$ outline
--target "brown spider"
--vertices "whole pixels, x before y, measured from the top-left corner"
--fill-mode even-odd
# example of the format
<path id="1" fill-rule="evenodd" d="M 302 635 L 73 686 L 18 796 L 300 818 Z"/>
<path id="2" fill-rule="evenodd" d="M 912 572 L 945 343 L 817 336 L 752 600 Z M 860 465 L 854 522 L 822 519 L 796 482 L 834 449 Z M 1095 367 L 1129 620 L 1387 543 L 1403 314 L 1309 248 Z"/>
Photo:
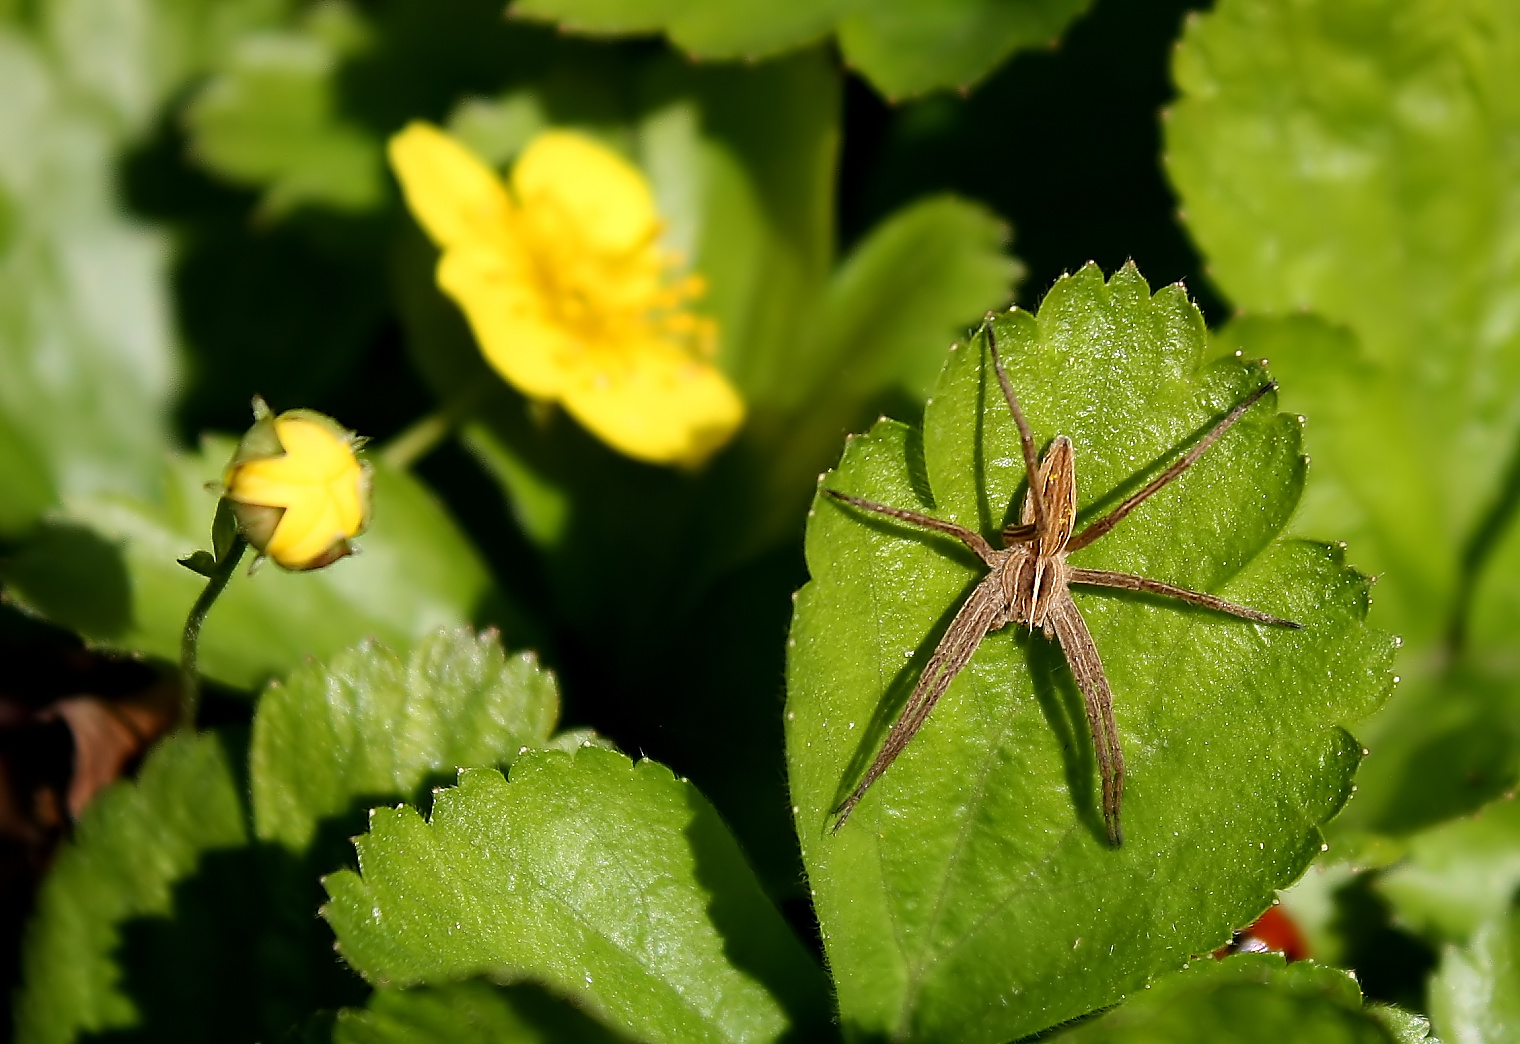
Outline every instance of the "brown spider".
<path id="1" fill-rule="evenodd" d="M 882 775 L 912 739 L 942 695 L 971 658 L 985 635 L 1012 622 L 1056 637 L 1082 694 L 1102 779 L 1102 809 L 1109 842 L 1116 847 L 1122 843 L 1120 816 L 1125 766 L 1112 712 L 1112 693 L 1092 637 L 1070 593 L 1069 584 L 1112 587 L 1173 597 L 1263 624 L 1300 629 L 1301 625 L 1200 592 L 1131 574 L 1069 566 L 1066 557 L 1102 537 L 1133 510 L 1184 472 L 1276 384 L 1268 382 L 1241 402 L 1178 461 L 1112 511 L 1073 536 L 1077 510 L 1073 446 L 1068 436 L 1057 436 L 1041 461 L 1037 459 L 1033 437 L 998 354 L 991 322 L 984 324 L 991 360 L 1020 435 L 1027 476 L 1032 476 L 1019 523 L 1002 529 L 1003 549 L 994 549 L 980 534 L 956 524 L 828 489 L 822 492 L 849 505 L 957 537 L 991 569 L 961 606 L 927 664 L 903 710 L 861 781 L 836 811 L 835 833 L 841 828 L 869 787 Z"/>

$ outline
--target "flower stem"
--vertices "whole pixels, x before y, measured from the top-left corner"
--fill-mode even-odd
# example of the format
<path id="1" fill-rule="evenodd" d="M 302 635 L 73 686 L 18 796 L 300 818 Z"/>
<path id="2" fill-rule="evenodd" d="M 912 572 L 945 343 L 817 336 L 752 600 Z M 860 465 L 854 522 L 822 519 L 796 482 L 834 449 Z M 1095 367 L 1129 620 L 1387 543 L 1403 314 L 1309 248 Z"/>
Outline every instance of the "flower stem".
<path id="1" fill-rule="evenodd" d="M 191 609 L 184 628 L 181 645 L 181 702 L 178 728 L 182 731 L 195 731 L 200 693 L 200 682 L 197 663 L 199 637 L 203 622 L 209 610 L 226 586 L 248 547 L 246 539 L 238 533 L 209 577 L 205 587 Z"/>
<path id="2" fill-rule="evenodd" d="M 476 382 L 437 409 L 417 420 L 378 449 L 378 456 L 390 467 L 397 470 L 408 470 L 416 463 L 425 457 L 453 432 L 473 412 L 491 386 L 490 382 Z"/>

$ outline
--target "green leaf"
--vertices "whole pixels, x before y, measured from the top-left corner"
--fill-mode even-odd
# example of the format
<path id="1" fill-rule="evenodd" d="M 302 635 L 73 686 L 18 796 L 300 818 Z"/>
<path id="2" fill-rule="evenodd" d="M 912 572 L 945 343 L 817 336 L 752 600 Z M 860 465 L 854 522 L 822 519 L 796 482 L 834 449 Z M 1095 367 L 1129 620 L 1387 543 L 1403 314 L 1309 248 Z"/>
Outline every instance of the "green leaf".
<path id="1" fill-rule="evenodd" d="M 1314 475 L 1289 531 L 1312 539 L 1346 538 L 1352 560 L 1379 576 L 1374 620 L 1397 630 L 1407 643 L 1399 664 L 1403 681 L 1390 705 L 1358 732 L 1372 754 L 1360 772 L 1358 797 L 1337 824 L 1337 831 L 1357 829 L 1405 833 L 1475 809 L 1512 787 L 1520 775 L 1520 679 L 1508 650 L 1520 610 L 1510 579 L 1520 567 L 1520 530 L 1492 549 L 1492 561 L 1474 553 L 1475 543 L 1442 536 L 1431 480 L 1448 468 L 1451 447 L 1418 426 L 1423 392 L 1389 365 L 1367 358 L 1353 332 L 1310 315 L 1272 318 L 1253 316 L 1235 320 L 1215 336 L 1216 348 L 1269 359 L 1283 387 L 1280 405 L 1307 417 L 1304 439 Z M 1464 646 L 1453 653 L 1454 617 L 1467 602 Z M 1477 579 L 1477 593 L 1462 593 Z"/>
<path id="2" fill-rule="evenodd" d="M 664 32 L 676 46 L 698 59 L 760 59 L 807 44 L 836 31 L 845 61 L 890 99 L 946 88 L 969 88 L 1016 51 L 1053 43 L 1069 23 L 1087 8 L 1089 0 L 868 0 L 864 3 L 818 2 L 807 0 L 761 3 L 750 0 L 517 0 L 511 11 L 515 15 L 557 22 L 565 29 L 600 34 Z"/>
<path id="3" fill-rule="evenodd" d="M 1003 252 L 1007 227 L 985 207 L 950 196 L 935 196 L 907 205 L 878 224 L 842 263 L 830 281 L 816 330 L 800 351 L 793 350 L 786 364 L 793 381 L 775 405 L 797 408 L 801 397 L 826 385 L 842 386 L 832 396 L 861 398 L 896 384 L 914 398 L 922 400 L 937 374 L 943 345 L 958 339 L 970 323 L 993 306 L 1003 305 L 1023 268 Z"/>
<path id="4" fill-rule="evenodd" d="M 25 148 L 0 149 L 0 211 L 9 216 L 0 239 L 0 367 L 7 376 L 0 386 L 0 525 L 8 536 L 25 531 L 59 495 L 146 489 L 167 434 L 161 419 L 174 375 L 164 278 L 168 243 L 161 234 L 129 223 L 118 212 L 112 180 L 113 138 L 71 94 L 71 87 L 33 43 L 5 28 L 0 31 L 0 140 L 27 143 Z"/>
<path id="5" fill-rule="evenodd" d="M 506 658 L 494 636 L 459 631 L 430 636 L 404 661 L 374 644 L 343 652 L 326 665 L 308 664 L 264 693 L 254 720 L 251 748 L 241 732 L 170 738 L 150 752 L 137 783 L 117 785 L 92 804 L 44 885 L 27 939 L 17 1027 L 21 1044 L 51 1044 L 114 1031 L 153 1041 L 268 1040 L 320 1009 L 363 1002 L 363 985 L 332 958 L 332 936 L 315 914 L 322 898 L 319 875 L 344 863 L 348 837 L 362 828 L 370 804 L 418 799 L 430 783 L 461 766 L 509 765 L 524 745 L 549 743 L 558 701 L 552 680 L 524 657 Z"/>
<path id="6" fill-rule="evenodd" d="M 1227 1040 L 1239 1044 L 1275 1044 L 1286 1039 L 1303 1044 L 1388 1044 L 1393 1041 L 1425 1041 L 1425 1020 L 1402 1013 L 1393 1014 L 1403 1032 L 1393 1034 L 1378 1013 L 1363 1007 L 1361 991 L 1352 973 L 1308 962 L 1286 964 L 1280 955 L 1241 954 L 1222 961 L 1201 960 L 1188 969 L 1158 980 L 1150 991 L 1137 995 L 1105 1016 L 1051 1038 L 1064 1044 L 1185 1044 Z"/>
<path id="7" fill-rule="evenodd" d="M 1369 434 L 1331 437 L 1361 444 L 1346 464 L 1358 481 L 1346 491 L 1379 530 L 1400 534 L 1418 525 L 1424 548 L 1408 546 L 1421 565 L 1390 557 L 1383 599 L 1420 610 L 1387 618 L 1415 645 L 1441 632 L 1458 609 L 1461 555 L 1498 491 L 1520 431 L 1520 326 L 1507 317 L 1520 285 L 1520 256 L 1508 246 L 1520 232 L 1514 192 L 1520 161 L 1509 143 L 1520 128 L 1520 65 L 1512 59 L 1520 31 L 1520 8 L 1477 0 L 1452 5 L 1430 0 L 1403 5 L 1396 19 L 1372 5 L 1353 8 L 1327 0 L 1289 6 L 1264 0 L 1225 0 L 1212 13 L 1190 21 L 1173 68 L 1182 97 L 1167 122 L 1168 162 L 1191 231 L 1208 258 L 1212 276 L 1237 308 L 1272 313 L 1308 308 L 1354 332 L 1366 361 L 1381 373 L 1343 412 Z M 1406 501 L 1418 507 L 1401 519 L 1391 515 Z"/>
<path id="8" fill-rule="evenodd" d="M 818 476 L 835 458 L 841 432 L 866 422 L 876 409 L 916 413 L 942 365 L 943 349 L 990 309 L 1005 306 L 1024 271 L 1018 261 L 1004 253 L 1007 227 L 986 208 L 948 195 L 913 202 L 880 222 L 842 262 L 830 280 L 815 323 L 787 354 L 782 369 L 789 377 L 746 432 L 737 466 L 758 466 L 759 475 L 716 501 L 726 510 L 716 524 L 728 537 L 724 550 L 729 561 L 739 561 L 792 534 Z"/>
<path id="9" fill-rule="evenodd" d="M 642 1041 L 744 1041 L 776 1039 L 791 1025 L 816 1032 L 827 1026 L 827 998 L 820 973 L 762 892 L 725 826 L 694 788 L 650 760 L 634 764 L 618 753 L 587 746 L 572 753 L 528 753 L 513 767 L 510 783 L 496 771 L 464 771 L 457 788 L 438 792 L 428 821 L 411 808 L 375 809 L 368 834 L 357 839 L 360 873 L 342 871 L 326 879 L 332 897 L 324 913 L 338 934 L 340 952 L 373 983 L 401 985 L 442 981 L 474 974 L 538 980 Z"/>
<path id="10" fill-rule="evenodd" d="M 147 494 L 168 440 L 164 417 L 178 376 L 167 288 L 169 240 L 165 233 L 127 218 L 119 200 L 121 148 L 146 132 L 166 99 L 226 50 L 236 36 L 279 17 L 286 0 L 198 0 L 169 4 L 149 0 L 53 0 L 25 20 L 32 33 L 7 24 L 0 32 L 0 140 L 26 143 L 0 154 L 0 368 L 7 376 L 0 384 L 0 533 L 11 537 L 28 528 L 59 495 Z"/>
<path id="11" fill-rule="evenodd" d="M 1520 1024 L 1520 914 L 1512 909 L 1483 922 L 1469 946 L 1446 948 L 1440 968 L 1430 983 L 1430 1011 L 1435 1028 L 1450 1041 L 1466 1044 L 1500 1044 L 1514 1039 L 1515 1027 Z"/>
<path id="12" fill-rule="evenodd" d="M 177 992 L 189 1021 L 206 1014 L 201 990 L 228 987 L 220 978 L 247 975 L 246 956 L 207 929 L 223 927 L 214 916 L 198 923 L 184 907 L 183 882 L 209 872 L 208 856 L 245 850 L 249 840 L 237 768 L 244 742 L 240 736 L 171 736 L 151 752 L 135 784 L 119 784 L 97 797 L 81 820 L 74 840 L 63 848 L 42 889 L 25 941 L 22 988 L 16 1005 L 16 1039 L 23 1044 L 58 1044 L 140 1023 L 146 1002 Z M 180 976 L 173 986 L 158 985 L 158 997 L 142 996 L 141 987 L 154 988 L 154 981 L 120 959 L 123 949 L 155 946 L 154 931 L 181 920 L 180 946 L 153 948 L 160 971 Z M 223 916 L 236 924 L 243 904 L 231 903 Z M 222 875 L 222 883 L 240 883 L 235 875 Z"/>
<path id="13" fill-rule="evenodd" d="M 1508 797 L 1483 809 L 1480 814 L 1444 823 L 1406 839 L 1407 858 L 1378 877 L 1376 888 L 1392 903 L 1401 924 L 1437 943 L 1466 943 L 1485 922 L 1504 915 L 1520 887 L 1520 804 Z"/>
<path id="14" fill-rule="evenodd" d="M 93 115 L 122 141 L 144 133 L 160 113 L 160 108 L 186 81 L 221 62 L 245 34 L 278 23 L 294 5 L 288 0 L 185 0 L 173 4 L 155 0 L 53 0 L 43 6 L 41 33 L 62 74 Z"/>
<path id="15" fill-rule="evenodd" d="M 622 1039 L 571 1005 L 540 989 L 524 983 L 504 988 L 479 979 L 411 990 L 377 990 L 365 1010 L 348 1009 L 339 1014 L 332 1044 L 434 1044 L 445 1041 L 451 1044 L 567 1044 L 571 1042 L 611 1044 Z"/>
<path id="16" fill-rule="evenodd" d="M 1102 540 L 1074 555 L 1073 565 L 1129 571 L 1203 590 L 1301 622 L 1303 631 L 1272 628 L 1148 598 L 1079 589 L 1075 595 L 1104 661 L 1127 758 L 1125 846 L 1109 849 L 1096 805 L 1096 770 L 1080 699 L 1055 643 L 1013 627 L 989 636 L 902 756 L 872 788 L 841 832 L 830 834 L 831 813 L 860 777 L 949 619 L 983 569 L 954 542 L 865 516 L 831 499 L 816 502 L 806 538 L 810 581 L 797 598 L 788 668 L 787 750 L 797 825 L 846 1027 L 917 1040 L 995 1041 L 1021 1036 L 1113 1002 L 1155 974 L 1219 945 L 1306 867 L 1321 847 L 1319 826 L 1345 802 L 1361 749 L 1343 729 L 1387 698 L 1392 639 L 1364 626 L 1367 584 L 1332 548 L 1277 537 L 1297 502 L 1302 473 L 1297 422 L 1264 406 L 1253 409 L 1194 466 Z M 1041 444 L 1059 432 L 1073 439 L 1082 518 L 1093 519 L 1152 476 L 1267 378 L 1260 368 L 1231 359 L 1206 364 L 1203 321 L 1179 285 L 1152 294 L 1132 265 L 1105 282 L 1094 265 L 1056 283 L 1036 316 L 1016 310 L 994 324 L 1010 377 Z M 925 412 L 923 435 L 887 420 L 851 443 L 829 487 L 991 532 L 1002 526 L 1025 478 L 1016 431 L 979 338 L 951 354 Z"/>
<path id="17" fill-rule="evenodd" d="M 185 112 L 198 158 L 210 169 L 236 182 L 263 187 L 262 210 L 277 215 L 308 203 L 342 210 L 357 211 L 375 208 L 387 196 L 381 143 L 371 132 L 346 121 L 337 110 L 337 72 L 345 58 L 366 48 L 369 28 L 349 6 L 335 0 L 312 9 L 301 28 L 250 35 L 240 40 L 222 71 L 203 88 Z"/>
<path id="18" fill-rule="evenodd" d="M 540 670 L 532 653 L 507 658 L 494 632 L 474 637 L 467 630 L 437 633 L 421 641 L 407 660 L 371 642 L 340 653 L 321 666 L 309 665 L 267 687 L 260 701 L 250 758 L 257 835 L 300 852 L 309 846 L 320 821 L 347 811 L 359 799 L 384 794 L 413 795 L 430 777 L 451 776 L 459 766 L 495 764 L 511 760 L 520 748 L 548 744 L 560 707 L 553 676 Z"/>
<path id="19" fill-rule="evenodd" d="M 359 541 L 363 554 L 316 572 L 298 575 L 264 567 L 253 577 L 236 576 L 208 617 L 201 639 L 200 664 L 205 676 L 236 687 L 253 688 L 313 657 L 326 657 L 370 635 L 403 651 L 437 628 L 500 616 L 505 612 L 481 558 L 445 511 L 417 480 L 376 460 L 374 464 L 374 525 Z M 230 439 L 207 439 L 201 454 L 170 459 L 159 495 L 153 502 L 117 497 L 69 499 L 63 514 L 0 566 L 0 574 L 25 606 L 104 645 L 176 661 L 185 616 L 204 584 L 176 558 L 205 543 L 217 502 L 204 486 L 217 481 L 234 448 Z"/>

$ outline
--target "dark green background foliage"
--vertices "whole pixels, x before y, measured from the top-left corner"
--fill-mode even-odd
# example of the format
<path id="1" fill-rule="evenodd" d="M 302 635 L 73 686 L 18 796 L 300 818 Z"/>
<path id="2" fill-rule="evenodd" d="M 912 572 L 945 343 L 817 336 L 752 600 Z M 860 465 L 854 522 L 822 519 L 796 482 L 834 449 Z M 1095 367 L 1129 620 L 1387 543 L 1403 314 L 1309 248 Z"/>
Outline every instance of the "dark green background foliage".
<path id="1" fill-rule="evenodd" d="M 0 0 L 0 648 L 5 721 L 132 659 L 149 685 L 171 686 L 180 628 L 201 581 L 175 560 L 207 542 L 219 474 L 254 396 L 324 411 L 372 439 L 376 517 L 358 556 L 317 573 L 238 575 L 207 621 L 200 656 L 216 727 L 160 741 L 85 810 L 40 886 L 22 941 L 12 943 L 17 1041 L 561 1042 L 566 1041 L 1506 1041 L 1520 1036 L 1520 646 L 1520 249 L 1520 6 L 1486 0 L 1070 0 Z M 417 118 L 442 125 L 500 170 L 550 126 L 589 133 L 647 172 L 673 247 L 706 277 L 722 367 L 749 410 L 735 440 L 697 472 L 619 458 L 560 409 L 529 401 L 485 364 L 386 165 L 386 139 Z M 862 774 L 982 566 L 960 545 L 819 497 L 820 484 L 995 533 L 1021 506 L 1024 464 L 977 325 L 987 313 L 1040 445 L 1072 438 L 1082 520 L 1094 519 L 1160 471 L 1254 389 L 1279 382 L 1215 448 L 1073 564 L 1130 571 L 1212 592 L 1304 624 L 1291 632 L 1119 591 L 1076 591 L 1112 685 L 1129 770 L 1123 847 L 1105 845 L 1093 751 L 1075 684 L 1054 642 L 1014 626 L 989 636 L 911 744 L 836 835 L 830 814 Z M 1297 922 L 1314 961 L 1207 956 L 1274 903 Z M 0 798 L 19 787 L 17 743 L 0 744 Z"/>

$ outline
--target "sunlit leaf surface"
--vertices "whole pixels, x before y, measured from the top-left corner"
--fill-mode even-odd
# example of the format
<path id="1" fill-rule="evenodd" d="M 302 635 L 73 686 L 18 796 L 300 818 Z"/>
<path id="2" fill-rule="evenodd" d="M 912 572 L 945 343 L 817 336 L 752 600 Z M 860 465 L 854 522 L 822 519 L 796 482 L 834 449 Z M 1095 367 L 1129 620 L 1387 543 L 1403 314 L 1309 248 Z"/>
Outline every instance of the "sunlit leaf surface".
<path id="1" fill-rule="evenodd" d="M 1073 556 L 1073 565 L 1125 570 L 1203 590 L 1301 622 L 1303 631 L 1272 628 L 1147 597 L 1081 590 L 1075 595 L 1107 668 L 1128 765 L 1123 848 L 1108 848 L 1098 811 L 1092 745 L 1073 681 L 1054 643 L 1011 627 L 988 638 L 913 741 L 834 836 L 829 815 L 858 780 L 939 636 L 982 568 L 956 544 L 819 499 L 807 535 L 810 582 L 799 594 L 791 635 L 786 741 L 796 821 L 846 1026 L 921 1040 L 994 1041 L 1018 1037 L 1115 1001 L 1150 978 L 1224 942 L 1232 928 L 1249 923 L 1320 851 L 1319 826 L 1345 801 L 1361 748 L 1342 727 L 1376 709 L 1390 687 L 1391 638 L 1364 626 L 1367 584 L 1332 548 L 1277 536 L 1297 502 L 1302 474 L 1297 420 L 1274 412 L 1269 396 L 1184 475 L 1101 540 Z M 1017 311 L 994 321 L 1009 371 L 1042 448 L 1057 433 L 1072 437 L 1082 518 L 1093 519 L 1171 460 L 1267 378 L 1260 366 L 1231 358 L 1208 364 L 1201 319 L 1179 286 L 1152 293 L 1132 267 L 1106 282 L 1094 266 L 1056 283 L 1037 316 Z M 995 532 L 1025 481 L 1016 432 L 979 338 L 952 352 L 926 411 L 923 434 L 886 420 L 850 445 L 829 487 Z"/>

